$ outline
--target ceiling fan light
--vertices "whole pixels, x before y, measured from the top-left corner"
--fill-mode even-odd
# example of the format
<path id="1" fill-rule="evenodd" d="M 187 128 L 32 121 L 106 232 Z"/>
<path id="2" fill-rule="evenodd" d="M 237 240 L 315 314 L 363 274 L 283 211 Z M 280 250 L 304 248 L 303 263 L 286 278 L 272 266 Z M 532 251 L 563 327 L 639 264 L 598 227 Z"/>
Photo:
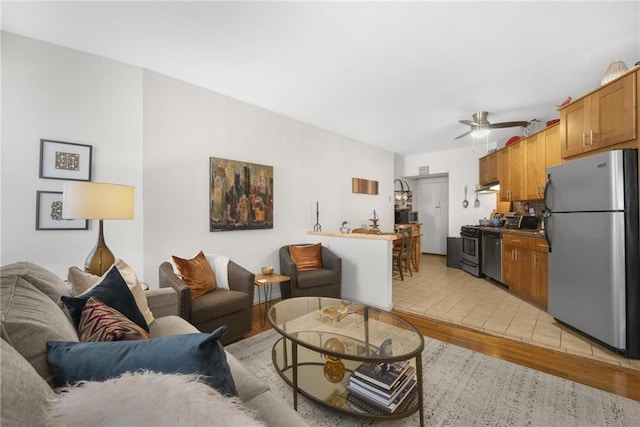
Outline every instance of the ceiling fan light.
<path id="1" fill-rule="evenodd" d="M 489 133 L 489 129 L 476 129 L 471 132 L 471 136 L 475 138 L 479 138 L 486 137 Z"/>

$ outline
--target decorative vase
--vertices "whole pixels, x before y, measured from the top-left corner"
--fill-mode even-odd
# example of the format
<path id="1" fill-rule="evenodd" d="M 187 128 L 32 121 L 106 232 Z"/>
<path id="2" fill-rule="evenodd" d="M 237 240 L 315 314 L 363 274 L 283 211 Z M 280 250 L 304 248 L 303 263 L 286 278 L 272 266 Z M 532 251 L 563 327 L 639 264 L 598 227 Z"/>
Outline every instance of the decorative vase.
<path id="1" fill-rule="evenodd" d="M 324 375 L 326 379 L 332 383 L 337 383 L 341 381 L 344 377 L 345 373 L 345 366 L 343 362 L 339 359 L 334 357 L 327 356 L 327 359 L 324 365 Z"/>
<path id="2" fill-rule="evenodd" d="M 339 358 L 331 356 L 326 356 L 326 361 L 324 365 L 324 374 L 326 379 L 333 383 L 338 383 L 344 378 L 345 372 L 345 365 Z M 324 343 L 323 348 L 334 353 L 345 353 L 345 345 L 340 339 L 333 337 L 330 338 Z"/>
<path id="3" fill-rule="evenodd" d="M 620 76 L 629 70 L 626 65 L 623 61 L 617 60 L 615 62 L 611 63 L 607 69 L 606 73 L 601 82 L 601 85 L 604 85 L 609 82 Z"/>

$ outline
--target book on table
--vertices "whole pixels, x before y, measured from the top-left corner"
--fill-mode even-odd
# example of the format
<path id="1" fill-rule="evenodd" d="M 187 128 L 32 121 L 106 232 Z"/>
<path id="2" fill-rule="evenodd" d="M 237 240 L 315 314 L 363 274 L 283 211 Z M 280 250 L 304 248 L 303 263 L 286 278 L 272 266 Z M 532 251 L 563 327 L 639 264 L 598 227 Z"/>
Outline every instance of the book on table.
<path id="1" fill-rule="evenodd" d="M 405 410 L 413 401 L 416 394 L 416 389 L 417 379 L 414 374 L 411 379 L 406 382 L 399 392 L 390 402 L 386 403 L 372 397 L 368 394 L 363 394 L 357 391 L 350 385 L 347 386 L 348 391 L 347 400 L 362 409 L 369 412 L 376 413 L 392 414 Z"/>
<path id="2" fill-rule="evenodd" d="M 372 363 L 368 362 L 362 363 L 359 367 L 354 370 L 353 375 L 363 379 L 383 389 L 388 390 L 390 389 L 401 379 L 402 375 L 410 366 L 409 361 L 399 361 L 392 363 Z"/>
<path id="3" fill-rule="evenodd" d="M 363 379 L 353 375 L 350 376 L 348 384 L 353 389 L 362 394 L 369 395 L 373 398 L 377 398 L 381 401 L 388 403 L 392 401 L 398 395 L 409 380 L 416 378 L 415 369 L 411 365 L 404 372 L 398 382 L 389 390 L 383 389 Z"/>
<path id="4" fill-rule="evenodd" d="M 365 411 L 373 413 L 392 414 L 408 406 L 407 400 L 413 400 L 409 397 L 416 392 L 417 377 L 415 368 L 408 361 L 395 363 L 388 366 L 381 366 L 365 362 L 352 373 L 347 384 L 348 398 L 350 403 Z"/>

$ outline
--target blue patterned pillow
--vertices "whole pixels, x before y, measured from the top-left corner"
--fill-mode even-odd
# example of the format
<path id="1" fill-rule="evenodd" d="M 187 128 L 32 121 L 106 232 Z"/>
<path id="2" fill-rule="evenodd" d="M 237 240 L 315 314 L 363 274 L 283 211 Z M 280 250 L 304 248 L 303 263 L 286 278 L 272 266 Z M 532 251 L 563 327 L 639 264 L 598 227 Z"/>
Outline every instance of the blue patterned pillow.
<path id="1" fill-rule="evenodd" d="M 80 381 L 102 381 L 119 376 L 124 373 L 145 370 L 161 373 L 200 374 L 204 382 L 227 396 L 237 396 L 235 384 L 228 365 L 223 347 L 219 340 L 227 331 L 227 326 L 221 326 L 210 334 L 201 333 L 177 335 L 134 341 L 88 342 L 47 342 L 47 360 L 56 385 L 74 384 Z"/>
<path id="2" fill-rule="evenodd" d="M 78 330 L 83 309 L 90 297 L 96 298 L 113 308 L 141 327 L 147 332 L 149 332 L 149 328 L 135 301 L 134 296 L 117 268 L 111 268 L 103 280 L 96 286 L 76 297 L 61 296 L 61 301 L 64 305 L 77 331 Z"/>

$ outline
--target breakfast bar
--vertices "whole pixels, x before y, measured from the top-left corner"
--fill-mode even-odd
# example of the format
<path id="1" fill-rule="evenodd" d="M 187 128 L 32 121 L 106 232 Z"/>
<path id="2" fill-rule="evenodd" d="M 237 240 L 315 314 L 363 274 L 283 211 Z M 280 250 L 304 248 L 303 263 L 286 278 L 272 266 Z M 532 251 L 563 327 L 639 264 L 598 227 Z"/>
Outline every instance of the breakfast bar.
<path id="1" fill-rule="evenodd" d="M 399 238 L 396 233 L 380 234 L 369 234 L 325 232 L 309 231 L 307 237 L 308 243 L 320 243 L 342 258 L 342 298 L 387 310 L 391 310 L 393 306 L 392 299 L 392 253 L 394 240 Z"/>

